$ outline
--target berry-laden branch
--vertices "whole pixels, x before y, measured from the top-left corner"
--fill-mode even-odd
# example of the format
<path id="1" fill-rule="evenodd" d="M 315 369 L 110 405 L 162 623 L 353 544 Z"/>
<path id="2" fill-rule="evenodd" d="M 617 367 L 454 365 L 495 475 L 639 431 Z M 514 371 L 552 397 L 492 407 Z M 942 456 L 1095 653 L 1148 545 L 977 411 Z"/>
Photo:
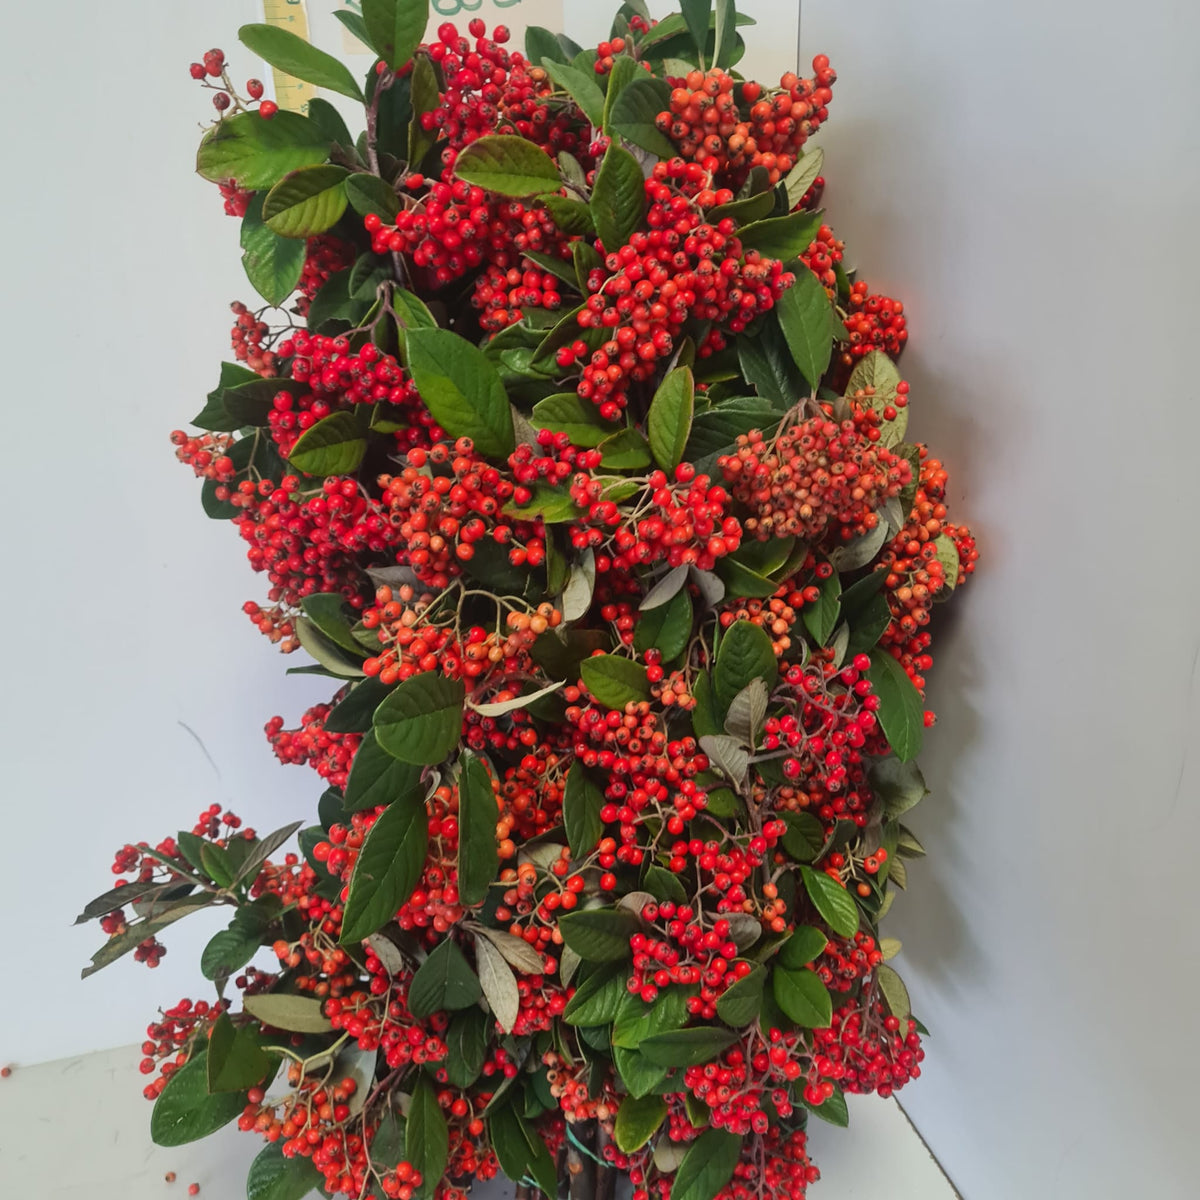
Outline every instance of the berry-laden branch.
<path id="1" fill-rule="evenodd" d="M 914 760 L 934 716 L 923 706 L 935 605 L 963 587 L 978 561 L 972 533 L 949 517 L 945 466 L 905 435 L 912 396 L 896 365 L 908 339 L 903 306 L 853 279 L 822 209 L 822 155 L 809 141 L 826 122 L 836 77 L 825 56 L 768 88 L 733 72 L 741 48 L 730 4 L 652 22 L 625 5 L 595 51 L 535 28 L 517 51 L 502 28 L 440 26 L 424 45 L 425 5 L 364 0 L 360 33 L 378 56 L 362 88 L 340 63 L 284 31 L 253 25 L 242 34 L 274 67 L 364 103 L 365 134 L 356 138 L 332 104 L 314 99 L 306 115 L 277 111 L 253 79 L 238 96 L 220 50 L 191 66 L 218 110 L 196 160 L 239 224 L 247 277 L 266 307 L 233 304 L 232 356 L 175 451 L 200 479 L 205 514 L 233 525 L 266 592 L 244 606 L 256 629 L 330 681 L 330 700 L 265 728 L 279 761 L 314 768 L 325 787 L 306 819 L 261 837 L 213 804 L 188 832 L 117 852 L 117 885 L 83 910 L 108 936 L 85 975 L 126 954 L 156 967 L 165 928 L 195 910 L 221 904 L 232 912 L 200 957 L 213 999 L 180 1001 L 149 1026 L 142 1053 L 155 1140 L 178 1145 L 234 1121 L 266 1142 L 251 1171 L 253 1193 L 463 1200 L 475 1182 L 506 1173 L 519 1194 L 610 1200 L 623 1173 L 636 1200 L 754 1200 L 802 1196 L 819 1175 L 808 1156 L 808 1116 L 846 1123 L 846 1093 L 890 1094 L 921 1073 L 923 1031 L 879 926 L 923 849 L 906 821 L 927 790 Z"/>

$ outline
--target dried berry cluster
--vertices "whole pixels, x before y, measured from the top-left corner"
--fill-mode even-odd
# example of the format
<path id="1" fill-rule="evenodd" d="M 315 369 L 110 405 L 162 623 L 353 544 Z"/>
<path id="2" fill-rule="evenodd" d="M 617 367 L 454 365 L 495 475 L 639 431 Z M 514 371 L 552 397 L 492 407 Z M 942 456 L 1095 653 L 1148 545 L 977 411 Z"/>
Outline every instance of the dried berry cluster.
<path id="1" fill-rule="evenodd" d="M 281 763 L 311 766 L 325 784 L 313 817 L 261 837 L 215 805 L 178 836 L 123 847 L 112 862 L 118 885 L 84 909 L 108 937 L 85 975 L 129 952 L 152 968 L 166 952 L 158 934 L 187 913 L 218 906 L 230 919 L 201 955 L 213 1000 L 181 1000 L 148 1026 L 142 1060 L 156 1141 L 173 1146 L 235 1121 L 267 1142 L 253 1169 L 254 1194 L 462 1200 L 475 1180 L 506 1173 L 526 1196 L 610 1197 L 614 1171 L 627 1173 L 635 1200 L 751 1200 L 802 1196 L 819 1174 L 806 1152 L 809 1115 L 845 1124 L 847 1092 L 889 1094 L 920 1074 L 922 1030 L 878 928 L 921 845 L 902 820 L 926 791 L 918 767 L 933 610 L 975 571 L 975 539 L 948 515 L 945 467 L 905 436 L 911 396 L 895 365 L 908 337 L 903 307 L 846 275 L 842 244 L 823 220 L 821 154 L 805 145 L 827 118 L 835 74 L 824 57 L 770 89 L 732 74 L 741 46 L 729 0 L 711 21 L 647 18 L 627 4 L 595 51 L 533 28 L 521 53 L 477 20 L 422 45 L 425 11 L 398 27 L 395 4 L 364 0 L 358 33 L 378 54 L 365 82 L 281 28 L 245 26 L 240 37 L 261 58 L 364 104 L 365 133 L 355 138 L 329 102 L 313 100 L 306 116 L 277 109 L 254 79 L 239 96 L 219 50 L 192 66 L 220 115 L 199 146 L 198 168 L 239 222 L 248 278 L 267 306 L 233 305 L 232 358 L 175 452 L 201 480 L 205 513 L 234 525 L 267 589 L 245 612 L 282 651 L 304 650 L 334 691 L 290 728 L 275 715 L 265 733 Z"/>

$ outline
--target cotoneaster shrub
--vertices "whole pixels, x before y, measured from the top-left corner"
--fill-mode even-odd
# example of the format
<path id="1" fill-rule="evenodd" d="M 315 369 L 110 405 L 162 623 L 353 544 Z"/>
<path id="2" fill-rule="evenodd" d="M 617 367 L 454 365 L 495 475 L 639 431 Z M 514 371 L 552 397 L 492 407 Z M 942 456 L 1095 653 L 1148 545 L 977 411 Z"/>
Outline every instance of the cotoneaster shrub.
<path id="1" fill-rule="evenodd" d="M 165 926 L 203 907 L 230 910 L 199 963 L 216 994 L 164 1010 L 143 1043 L 155 1141 L 174 1146 L 233 1122 L 266 1140 L 248 1183 L 254 1200 L 326 1196 L 455 1199 L 502 1171 L 529 1194 L 612 1197 L 615 1171 L 628 1172 L 636 1200 L 798 1198 L 818 1175 L 805 1146 L 809 1114 L 845 1124 L 847 1092 L 890 1093 L 920 1073 L 922 1033 L 879 927 L 921 846 L 902 818 L 927 792 L 914 760 L 933 717 L 923 706 L 933 609 L 974 572 L 975 542 L 946 512 L 946 469 L 906 433 L 910 395 L 894 364 L 908 338 L 902 306 L 853 280 L 820 209 L 822 153 L 805 145 L 827 118 L 835 76 L 826 58 L 768 88 L 733 73 L 742 48 L 732 4 L 696 2 L 658 24 L 627 3 L 596 50 L 533 28 L 521 54 L 477 20 L 423 45 L 425 0 L 364 0 L 362 17 L 338 14 L 379 57 L 362 86 L 341 63 L 276 27 L 245 26 L 240 40 L 270 64 L 362 104 L 362 133 L 320 98 L 303 114 L 277 110 L 254 79 L 240 96 L 217 49 L 192 66 L 218 110 L 196 160 L 238 222 L 246 275 L 266 307 L 233 304 L 232 356 L 175 452 L 201 479 L 204 512 L 236 529 L 268 592 L 245 609 L 261 633 L 332 681 L 330 701 L 265 729 L 280 762 L 312 766 L 327 786 L 308 815 L 262 838 L 215 804 L 178 836 L 123 846 L 112 865 L 119 884 L 84 909 L 109 936 L 85 975 L 127 953 L 155 967 Z"/>

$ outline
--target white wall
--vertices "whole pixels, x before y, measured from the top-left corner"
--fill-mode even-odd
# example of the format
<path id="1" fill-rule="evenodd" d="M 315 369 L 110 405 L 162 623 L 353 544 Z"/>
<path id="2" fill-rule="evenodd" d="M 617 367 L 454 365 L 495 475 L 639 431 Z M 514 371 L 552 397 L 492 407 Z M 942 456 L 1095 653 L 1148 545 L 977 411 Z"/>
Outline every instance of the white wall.
<path id="1" fill-rule="evenodd" d="M 930 852 L 892 920 L 917 1007 L 933 1030 L 925 1078 L 902 1098 L 968 1200 L 1190 1197 L 1197 945 L 1193 889 L 1200 768 L 1189 752 L 1200 731 L 1194 460 L 1200 417 L 1193 365 L 1200 158 L 1191 49 L 1200 34 L 1200 9 L 1166 0 L 982 4 L 976 1 L 804 3 L 805 57 L 826 50 L 841 74 L 826 133 L 829 212 L 869 282 L 907 302 L 913 336 L 904 371 L 915 387 L 915 427 L 951 464 L 954 501 L 979 532 L 985 561 L 940 637 L 931 698 L 942 715 L 924 762 L 935 792 L 913 821 Z M 173 461 L 165 434 L 197 408 L 226 344 L 226 301 L 245 294 L 230 223 L 213 192 L 189 175 L 194 132 L 206 104 L 186 77 L 186 63 L 255 14 L 248 0 L 187 5 L 128 0 L 123 5 L 17 6 L 7 17 L 4 315 L 6 386 L 4 655 L 9 835 L 2 887 L 10 915 L 5 986 L 0 992 L 0 1060 L 30 1061 L 133 1040 L 155 1008 L 191 987 L 200 933 L 178 934 L 157 973 L 125 963 L 79 985 L 95 934 L 68 928 L 82 899 L 107 885 L 108 853 L 123 841 L 172 833 L 212 799 L 231 803 L 261 829 L 286 820 L 316 793 L 316 776 L 276 767 L 258 729 L 277 710 L 293 720 L 323 685 L 292 677 L 238 610 L 257 589 L 232 530 L 201 518 L 192 481 Z M 757 0 L 758 34 L 782 57 L 793 40 L 794 4 Z M 180 721 L 196 732 L 220 770 L 219 778 Z"/>
<path id="2" fill-rule="evenodd" d="M 840 75 L 823 141 L 828 152 L 826 206 L 869 283 L 907 302 L 913 341 L 902 365 L 914 388 L 913 432 L 930 441 L 952 469 L 952 503 L 977 529 L 984 561 L 936 643 L 931 698 L 941 718 L 923 760 L 934 794 L 915 814 L 914 826 L 930 852 L 891 921 L 917 1008 L 933 1031 L 924 1077 L 900 1098 L 967 1200 L 1109 1200 L 1142 1193 L 1163 1200 L 1194 1198 L 1197 952 L 1194 854 L 1200 835 L 1200 562 L 1195 551 L 1196 452 L 1200 439 L 1200 387 L 1190 361 L 1196 341 L 1200 140 L 1192 49 L 1200 36 L 1200 8 L 1167 0 L 1115 2 L 804 0 L 804 55 L 827 51 Z"/>

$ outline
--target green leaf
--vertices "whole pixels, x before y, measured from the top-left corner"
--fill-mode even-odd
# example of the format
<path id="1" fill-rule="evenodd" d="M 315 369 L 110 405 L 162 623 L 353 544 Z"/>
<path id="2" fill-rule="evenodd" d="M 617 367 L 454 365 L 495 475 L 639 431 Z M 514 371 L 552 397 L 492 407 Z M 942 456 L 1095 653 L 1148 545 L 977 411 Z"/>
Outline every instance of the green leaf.
<path id="1" fill-rule="evenodd" d="M 852 937 L 859 929 L 858 911 L 854 901 L 846 889 L 824 872 L 808 866 L 802 866 L 801 871 L 806 890 L 816 909 L 834 931 L 845 937 Z"/>
<path id="2" fill-rule="evenodd" d="M 416 1171 L 420 1172 L 424 1180 L 420 1194 L 431 1195 L 442 1179 L 448 1159 L 449 1135 L 447 1124 L 433 1087 L 427 1077 L 421 1075 L 414 1088 L 409 1109 L 406 1133 L 406 1157 Z"/>
<path id="3" fill-rule="evenodd" d="M 787 940 L 780 948 L 778 955 L 780 964 L 787 969 L 797 970 L 805 967 L 823 953 L 828 942 L 828 938 L 824 932 L 812 926 L 798 926 Z"/>
<path id="4" fill-rule="evenodd" d="M 257 1026 L 244 1025 L 236 1029 L 228 1013 L 222 1013 L 214 1024 L 207 1047 L 207 1088 L 210 1093 L 227 1092 L 239 1092 L 260 1083 L 277 1063 L 260 1048 Z"/>
<path id="5" fill-rule="evenodd" d="M 738 693 L 754 679 L 762 679 L 769 691 L 774 688 L 778 674 L 778 665 L 769 635 L 757 625 L 746 619 L 733 623 L 722 637 L 713 674 L 714 697 L 720 712 L 724 714 Z"/>
<path id="6" fill-rule="evenodd" d="M 354 655 L 362 656 L 363 648 L 353 636 L 351 623 L 344 612 L 344 599 L 340 593 L 316 593 L 301 600 L 301 607 L 305 615 L 322 634 L 338 646 Z"/>
<path id="7" fill-rule="evenodd" d="M 283 73 L 359 101 L 365 99 L 357 82 L 346 66 L 336 58 L 318 49 L 303 38 L 278 25 L 248 24 L 239 29 L 238 36 L 244 45 L 270 65 Z"/>
<path id="8" fill-rule="evenodd" d="M 583 661 L 580 667 L 581 678 L 588 691 L 597 701 L 611 709 L 623 711 L 627 704 L 651 700 L 651 691 L 645 667 L 621 656 L 606 654 L 594 656 Z"/>
<path id="9" fill-rule="evenodd" d="M 694 408 L 694 382 L 691 370 L 681 366 L 667 374 L 651 401 L 647 419 L 647 432 L 651 451 L 657 464 L 666 471 L 672 472 L 681 461 L 690 433 Z"/>
<path id="10" fill-rule="evenodd" d="M 600 967 L 591 971 L 578 987 L 563 1011 L 563 1018 L 568 1024 L 581 1027 L 608 1025 L 615 1021 L 624 999 L 628 994 L 626 983 L 628 972 L 624 962 L 614 962 Z"/>
<path id="11" fill-rule="evenodd" d="M 639 470 L 650 465 L 651 459 L 650 449 L 643 435 L 634 428 L 628 428 L 604 440 L 599 447 L 602 455 L 601 466 L 606 470 Z"/>
<path id="12" fill-rule="evenodd" d="M 182 1068 L 173 1073 L 155 1103 L 150 1122 L 152 1140 L 157 1145 L 167 1147 L 179 1146 L 205 1137 L 226 1125 L 245 1109 L 246 1096 L 245 1092 L 208 1094 L 207 1085 L 207 1051 L 200 1048 Z"/>
<path id="13" fill-rule="evenodd" d="M 519 197 L 558 190 L 562 182 L 557 164 L 536 144 L 518 136 L 495 134 L 479 138 L 461 151 L 455 163 L 455 173 L 460 179 L 501 195 Z"/>
<path id="14" fill-rule="evenodd" d="M 408 364 L 415 384 L 429 412 L 451 438 L 471 437 L 478 452 L 489 457 L 504 458 L 512 452 L 516 443 L 510 403 L 502 381 L 495 368 L 480 349 L 449 330 L 413 328 L 407 334 Z M 517 137 L 504 137 L 504 141 L 528 143 Z"/>
<path id="15" fill-rule="evenodd" d="M 308 475 L 323 477 L 351 474 L 359 466 L 366 451 L 367 442 L 353 413 L 344 410 L 333 413 L 318 421 L 304 432 L 296 442 L 288 456 L 289 464 Z"/>
<path id="16" fill-rule="evenodd" d="M 796 365 L 815 391 L 832 358 L 834 312 L 823 286 L 811 271 L 801 268 L 793 286 L 785 291 L 776 304 L 779 324 Z"/>
<path id="17" fill-rule="evenodd" d="M 340 733 L 366 733 L 371 729 L 373 716 L 376 708 L 389 693 L 391 689 L 375 678 L 367 678 L 353 685 L 347 694 L 335 704 L 325 722 L 325 731 Z M 366 647 L 360 644 L 357 652 L 362 654 Z"/>
<path id="18" fill-rule="evenodd" d="M 622 1101 L 615 1120 L 614 1137 L 618 1149 L 627 1154 L 632 1153 L 646 1144 L 665 1119 L 667 1112 L 667 1105 L 663 1097 L 652 1095 L 640 1098 L 627 1095 Z"/>
<path id="19" fill-rule="evenodd" d="M 566 944 L 585 961 L 600 962 L 624 960 L 631 955 L 630 939 L 641 927 L 637 916 L 625 909 L 598 908 L 571 912 L 559 918 L 559 929 Z"/>
<path id="20" fill-rule="evenodd" d="M 671 1187 L 671 1200 L 711 1200 L 731 1179 L 741 1154 L 743 1139 L 734 1134 L 710 1128 L 693 1143 L 683 1158 Z"/>
<path id="21" fill-rule="evenodd" d="M 563 796 L 563 820 L 569 845 L 574 858 L 582 859 L 594 849 L 603 834 L 603 824 L 600 818 L 600 811 L 605 802 L 603 791 L 589 778 L 582 763 L 577 758 L 572 764 L 567 776 Z"/>
<path id="22" fill-rule="evenodd" d="M 456 1087 L 467 1088 L 479 1077 L 486 1056 L 489 1025 L 489 1017 L 478 1006 L 459 1011 L 451 1020 L 445 1036 L 449 1053 L 443 1064 L 446 1070 L 449 1082 Z"/>
<path id="23" fill-rule="evenodd" d="M 355 755 L 345 789 L 344 809 L 347 814 L 369 809 L 398 800 L 411 802 L 423 799 L 422 766 L 400 761 L 381 747 L 373 729 L 367 731 Z"/>
<path id="24" fill-rule="evenodd" d="M 665 604 L 640 612 L 634 632 L 634 647 L 641 654 L 652 647 L 657 647 L 662 653 L 664 662 L 670 662 L 683 652 L 691 636 L 693 621 L 692 603 L 685 587 L 673 595 Z"/>
<path id="25" fill-rule="evenodd" d="M 645 1039 L 663 1032 L 679 1029 L 689 1020 L 688 1001 L 698 990 L 692 986 L 685 987 L 672 985 L 661 992 L 655 1000 L 649 1004 L 625 990 L 614 1023 L 612 1042 L 614 1046 L 637 1049 Z"/>
<path id="26" fill-rule="evenodd" d="M 593 235 L 595 231 L 590 208 L 585 202 L 551 193 L 538 196 L 538 201 L 548 212 L 560 230 L 567 235 Z M 574 290 L 578 283 L 573 261 L 541 254 L 533 255 L 526 251 L 527 255 L 544 268 L 555 274 Z"/>
<path id="27" fill-rule="evenodd" d="M 881 991 L 891 1013 L 902 1022 L 907 1021 L 911 1014 L 911 1004 L 909 994 L 906 987 L 898 973 L 884 962 L 876 966 L 876 977 Z"/>
<path id="28" fill-rule="evenodd" d="M 581 69 L 556 61 L 552 58 L 545 58 L 541 64 L 553 80 L 570 95 L 590 123 L 598 129 L 602 126 L 604 118 L 605 94 L 597 84 L 594 72 L 589 74 Z"/>
<path id="29" fill-rule="evenodd" d="M 410 1012 L 419 1019 L 426 1019 L 439 1011 L 457 1011 L 475 1005 L 482 996 L 479 980 L 456 943 L 448 939 L 436 946 L 415 973 L 409 987 L 407 1001 Z"/>
<path id="30" fill-rule="evenodd" d="M 871 653 L 871 665 L 866 674 L 880 703 L 877 715 L 884 734 L 900 762 L 912 760 L 919 754 L 923 738 L 924 720 L 923 702 L 912 681 L 897 660 L 886 650 L 876 650 Z"/>
<path id="31" fill-rule="evenodd" d="M 960 569 L 960 558 L 957 546 L 953 539 L 947 534 L 942 533 L 934 541 L 937 553 L 937 558 L 943 567 L 945 579 L 945 586 L 935 599 L 940 600 L 947 599 L 957 585 Z"/>
<path id="32" fill-rule="evenodd" d="M 242 221 L 240 236 L 240 243 L 243 250 L 242 262 L 249 282 L 267 303 L 277 307 L 282 305 L 298 285 L 306 255 L 306 245 L 301 241 L 282 237 L 264 224 L 262 217 L 264 196 L 258 192 L 251 200 Z"/>
<path id="33" fill-rule="evenodd" d="M 323 165 L 302 168 L 284 177 L 267 193 L 262 210 L 263 219 L 269 229 L 280 236 L 296 239 L 306 239 L 327 230 L 339 220 L 347 206 L 345 183 L 348 173 L 342 166 Z"/>
<path id="34" fill-rule="evenodd" d="M 636 158 L 614 141 L 607 150 L 597 172 L 591 200 L 591 209 L 597 233 L 607 253 L 613 253 L 624 244 L 641 223 L 645 207 L 644 179 L 641 167 Z"/>
<path id="35" fill-rule="evenodd" d="M 734 52 L 737 45 L 735 0 L 715 0 L 715 47 L 712 58 L 712 65 L 718 67 L 730 67 L 734 61 Z"/>
<path id="36" fill-rule="evenodd" d="M 774 999 L 786 1016 L 804 1028 L 823 1028 L 830 1025 L 832 1018 L 832 998 L 816 973 L 806 968 L 795 970 L 777 966 L 772 975 L 772 986 Z"/>
<path id="37" fill-rule="evenodd" d="M 540 516 L 546 524 L 557 524 L 575 521 L 581 514 L 581 509 L 576 505 L 567 487 L 555 487 L 537 481 L 531 488 L 532 496 L 528 503 L 522 504 L 511 502 L 505 505 L 502 512 L 528 521 Z"/>
<path id="38" fill-rule="evenodd" d="M 422 765 L 434 765 L 445 760 L 461 739 L 465 689 L 462 681 L 447 679 L 437 673 L 425 672 L 411 677 L 399 684 L 376 710 L 374 722 L 375 735 L 383 749 L 402 761 Z"/>
<path id="39" fill-rule="evenodd" d="M 675 146 L 656 126 L 657 115 L 670 109 L 670 89 L 665 80 L 649 76 L 639 71 L 636 77 L 623 87 L 612 103 L 607 120 L 610 133 L 631 142 L 661 159 L 668 159 L 677 153 Z"/>
<path id="40" fill-rule="evenodd" d="M 243 1008 L 265 1025 L 290 1032 L 309 1033 L 326 1033 L 332 1029 L 331 1023 L 324 1015 L 322 1001 L 311 997 L 280 993 L 268 993 L 243 996 Z"/>
<path id="41" fill-rule="evenodd" d="M 752 223 L 741 228 L 737 234 L 744 248 L 759 250 L 764 256 L 779 259 L 785 262 L 795 259 L 805 252 L 816 237 L 822 223 L 823 215 L 820 211 L 811 213 L 802 211 Z M 805 267 L 796 271 L 798 287 L 805 274 L 812 275 Z M 812 276 L 814 282 L 820 287 L 820 283 Z"/>
<path id="42" fill-rule="evenodd" d="M 544 27 L 531 25 L 526 28 L 524 41 L 525 57 L 530 63 L 539 64 L 547 57 L 560 62 L 565 60 L 563 47 L 554 33 Z"/>
<path id="43" fill-rule="evenodd" d="M 811 393 L 795 364 L 788 346 L 776 319 L 769 315 L 760 322 L 757 336 L 740 335 L 736 340 L 739 365 L 746 380 L 755 386 L 760 395 L 786 410 L 792 407 L 800 397 Z"/>
<path id="44" fill-rule="evenodd" d="M 827 1098 L 819 1105 L 814 1105 L 805 1100 L 803 1102 L 808 1111 L 831 1124 L 841 1128 L 846 1128 L 850 1122 L 845 1094 L 839 1089 L 835 1089 L 832 1095 Z"/>
<path id="45" fill-rule="evenodd" d="M 376 214 L 389 224 L 393 222 L 401 207 L 394 188 L 377 175 L 364 172 L 349 174 L 345 181 L 345 193 L 350 206 L 361 216 Z"/>
<path id="46" fill-rule="evenodd" d="M 369 45 L 383 58 L 394 71 L 399 71 L 412 57 L 423 37 L 429 17 L 429 0 L 362 0 L 362 20 L 370 40 Z"/>
<path id="47" fill-rule="evenodd" d="M 713 1059 L 736 1041 L 739 1035 L 735 1031 L 719 1027 L 702 1026 L 665 1032 L 644 1040 L 637 1049 L 654 1064 L 669 1067 L 680 1067 L 700 1065 Z"/>
<path id="48" fill-rule="evenodd" d="M 324 1179 L 310 1159 L 301 1155 L 285 1157 L 282 1151 L 282 1143 L 277 1141 L 266 1145 L 251 1164 L 247 1179 L 247 1200 L 304 1200 L 310 1193 L 319 1189 Z"/>
<path id="49" fill-rule="evenodd" d="M 528 1174 L 547 1196 L 556 1195 L 557 1181 L 554 1163 L 545 1144 L 529 1127 L 512 1104 L 504 1104 L 491 1112 L 488 1123 L 491 1142 L 504 1173 L 512 1180 L 520 1180 Z"/>
<path id="50" fill-rule="evenodd" d="M 500 867 L 496 835 L 498 809 L 489 771 L 483 760 L 465 751 L 460 760 L 459 805 L 458 885 L 460 902 L 468 907 L 483 902 Z"/>
<path id="51" fill-rule="evenodd" d="M 815 602 L 805 605 L 802 611 L 802 618 L 816 645 L 820 647 L 825 645 L 837 624 L 840 610 L 841 580 L 837 572 L 833 571 L 828 578 L 816 581 L 820 594 Z"/>
<path id="52" fill-rule="evenodd" d="M 256 112 L 247 112 L 223 119 L 203 137 L 197 155 L 197 171 L 203 178 L 220 183 L 231 179 L 240 187 L 253 190 L 269 189 L 290 171 L 325 162 L 331 144 L 319 127 L 307 118 L 293 112 L 279 111 L 272 119 L 265 119 Z"/>
<path id="53" fill-rule="evenodd" d="M 688 30 L 694 42 L 698 55 L 703 55 L 707 44 L 710 21 L 712 14 L 713 0 L 680 0 L 680 8 Z"/>
<path id="54" fill-rule="evenodd" d="M 340 113 L 334 105 L 319 97 L 314 97 L 308 101 L 307 115 L 310 120 L 321 129 L 327 139 L 349 151 L 353 149 L 354 140 Z"/>
<path id="55" fill-rule="evenodd" d="M 543 399 L 534 405 L 530 418 L 533 425 L 538 428 L 567 434 L 574 446 L 589 448 L 597 446 L 618 431 L 617 427 L 599 417 L 597 406 L 589 401 L 580 399 L 574 392 L 554 394 Z"/>
<path id="56" fill-rule="evenodd" d="M 645 1096 L 660 1086 L 669 1073 L 669 1069 L 652 1063 L 639 1052 L 631 1049 L 613 1046 L 612 1057 L 620 1078 L 630 1095 L 637 1097 Z"/>
<path id="57" fill-rule="evenodd" d="M 343 920 L 342 941 L 347 944 L 360 941 L 381 928 L 395 917 L 397 911 L 412 893 L 424 869 L 428 837 L 428 818 L 424 802 L 415 798 L 394 801 L 382 814 L 368 833 L 351 876 Z"/>
<path id="58" fill-rule="evenodd" d="M 408 133 L 408 156 L 410 167 L 418 168 L 437 141 L 437 129 L 426 130 L 421 117 L 426 113 L 435 111 L 439 107 L 440 99 L 438 76 L 432 62 L 426 54 L 414 56 L 410 90 L 412 111 Z"/>
<path id="59" fill-rule="evenodd" d="M 738 1029 L 756 1020 L 761 1010 L 763 990 L 766 978 L 766 968 L 759 964 L 754 966 L 750 973 L 739 979 L 721 994 L 716 1003 L 717 1014 L 724 1023 Z"/>
<path id="60" fill-rule="evenodd" d="M 227 928 L 217 932 L 207 943 L 201 955 L 200 965 L 203 976 L 209 980 L 216 980 L 231 975 L 249 962 L 262 944 L 259 933 L 232 924 Z"/>
<path id="61" fill-rule="evenodd" d="M 81 978 L 86 978 L 133 950 L 143 941 L 179 919 L 209 905 L 212 900 L 206 895 L 198 897 L 187 897 L 174 904 L 168 909 L 146 920 L 130 924 L 124 932 L 109 938 L 99 950 L 92 955 L 91 964 L 81 971 Z"/>
<path id="62" fill-rule="evenodd" d="M 819 820 L 808 812 L 785 812 L 780 814 L 787 824 L 788 828 L 782 839 L 783 848 L 794 859 L 803 863 L 811 863 L 823 848 L 825 837 L 823 828 Z"/>
<path id="63" fill-rule="evenodd" d="M 768 432 L 779 419 L 780 412 L 767 398 L 755 397 L 736 397 L 725 400 L 695 415 L 685 454 L 689 461 L 732 449 L 738 437 L 756 428 Z"/>
<path id="64" fill-rule="evenodd" d="M 880 519 L 874 527 L 838 546 L 830 552 L 829 559 L 838 571 L 848 573 L 868 564 L 874 559 L 888 539 L 889 529 L 887 521 Z"/>
<path id="65" fill-rule="evenodd" d="M 890 818 L 898 817 L 912 808 L 929 794 L 923 775 L 915 762 L 904 762 L 893 756 L 888 756 L 873 763 L 868 772 L 871 789 L 883 803 L 885 817 Z"/>

